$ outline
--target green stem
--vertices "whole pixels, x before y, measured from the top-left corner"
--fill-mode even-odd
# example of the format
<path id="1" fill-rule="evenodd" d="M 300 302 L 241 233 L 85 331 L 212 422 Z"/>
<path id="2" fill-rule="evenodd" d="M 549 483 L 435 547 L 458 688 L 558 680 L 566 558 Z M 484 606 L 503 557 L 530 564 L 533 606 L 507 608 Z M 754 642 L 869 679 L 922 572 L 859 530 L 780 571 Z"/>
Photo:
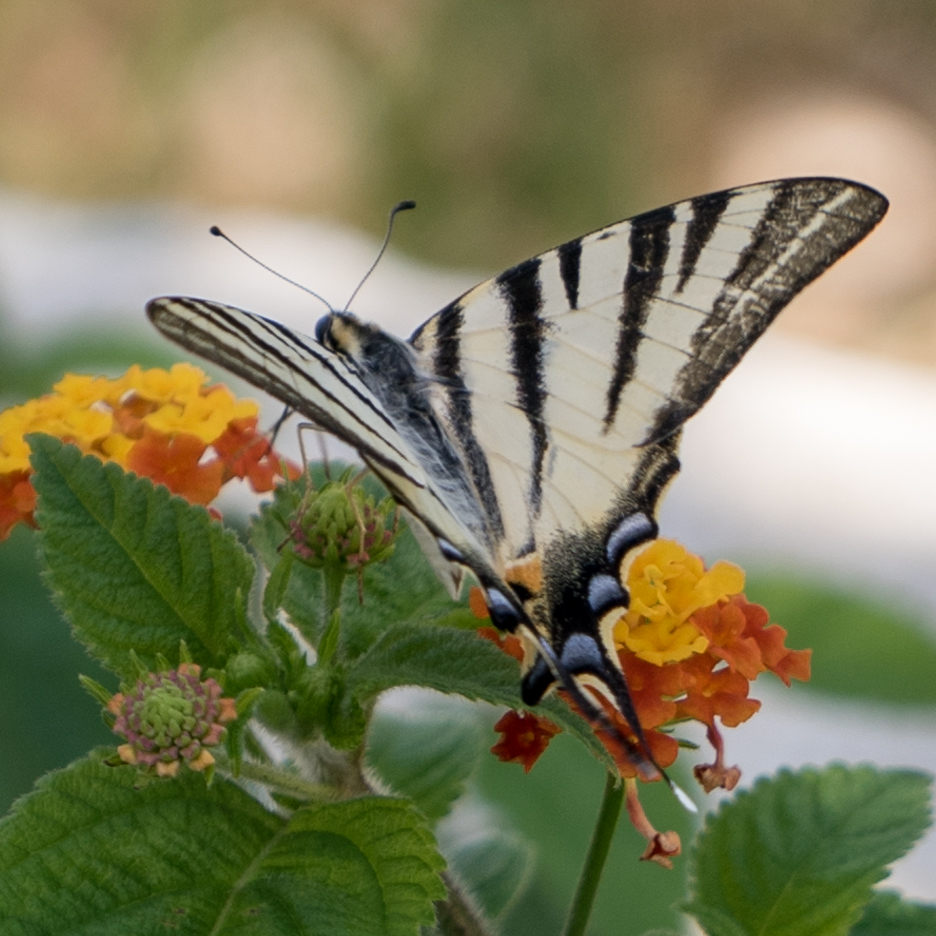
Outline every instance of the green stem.
<path id="1" fill-rule="evenodd" d="M 318 662 L 323 665 L 328 664 L 333 656 L 337 647 L 340 625 L 340 611 L 342 588 L 345 576 L 345 572 L 340 565 L 326 562 L 322 568 L 325 590 L 324 599 L 324 628 L 317 646 Z"/>
<path id="2" fill-rule="evenodd" d="M 345 576 L 345 572 L 340 564 L 326 561 L 322 567 L 325 588 L 324 603 L 324 619 L 326 626 L 331 622 L 334 612 L 340 608 L 342 588 Z"/>
<path id="3" fill-rule="evenodd" d="M 608 771 L 602 803 L 585 862 L 563 936 L 584 936 L 624 800 L 625 786 L 620 777 Z"/>
<path id="4" fill-rule="evenodd" d="M 285 794 L 315 801 L 335 798 L 335 788 L 321 784 L 310 783 L 293 774 L 282 771 L 271 765 L 263 765 L 250 762 L 242 762 L 238 775 L 263 784 Z M 219 767 L 231 769 L 230 760 L 221 752 L 215 754 Z"/>

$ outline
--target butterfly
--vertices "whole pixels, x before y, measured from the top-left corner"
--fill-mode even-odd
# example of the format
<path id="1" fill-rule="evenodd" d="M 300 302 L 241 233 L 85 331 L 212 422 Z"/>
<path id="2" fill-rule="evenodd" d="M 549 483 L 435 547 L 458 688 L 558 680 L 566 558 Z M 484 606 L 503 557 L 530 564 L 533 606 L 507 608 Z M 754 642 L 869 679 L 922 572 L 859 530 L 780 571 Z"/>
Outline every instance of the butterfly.
<path id="1" fill-rule="evenodd" d="M 644 737 L 609 631 L 628 604 L 625 570 L 637 550 L 658 535 L 656 515 L 660 500 L 679 468 L 678 449 L 682 424 L 702 406 L 789 300 L 868 234 L 888 209 L 887 199 L 865 185 L 834 178 L 798 178 L 763 183 L 702 195 L 613 224 L 527 260 L 466 292 L 418 327 L 408 340 L 399 339 L 345 311 L 332 311 L 318 322 L 313 339 L 255 314 L 216 302 L 184 297 L 154 298 L 146 308 L 151 321 L 170 340 L 240 376 L 349 444 L 417 521 L 446 562 L 471 570 L 483 590 L 494 625 L 521 638 L 525 649 L 521 690 L 524 703 L 534 706 L 551 688 L 564 688 L 594 725 L 608 729 L 610 722 L 589 687 L 624 718 L 633 736 L 620 737 L 631 763 L 647 778 L 660 776 Z"/>

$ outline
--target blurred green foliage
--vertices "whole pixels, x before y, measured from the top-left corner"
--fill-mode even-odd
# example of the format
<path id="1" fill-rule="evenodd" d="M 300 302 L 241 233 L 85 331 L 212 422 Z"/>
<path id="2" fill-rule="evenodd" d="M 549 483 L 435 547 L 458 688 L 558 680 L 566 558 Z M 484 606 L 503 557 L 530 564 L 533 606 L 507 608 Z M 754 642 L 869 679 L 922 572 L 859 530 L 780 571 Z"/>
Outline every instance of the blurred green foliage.
<path id="1" fill-rule="evenodd" d="M 501 809 L 505 823 L 517 828 L 535 845 L 536 865 L 531 883 L 504 921 L 503 932 L 515 936 L 553 936 L 558 933 L 570 905 L 599 808 L 604 781 L 603 767 L 572 739 L 561 734 L 551 741 L 550 746 L 528 775 L 517 764 L 504 764 L 491 757 L 484 759 L 476 781 L 482 795 Z M 595 936 L 639 935 L 654 930 L 678 933 L 681 916 L 676 905 L 685 893 L 685 861 L 676 858 L 672 872 L 638 860 L 646 844 L 631 827 L 624 812 L 619 825 L 597 897 L 589 932 Z M 692 819 L 662 783 L 641 786 L 641 801 L 657 829 L 676 829 L 685 844 L 690 840 L 694 827 Z"/>
<path id="2" fill-rule="evenodd" d="M 131 362 L 144 367 L 168 367 L 181 357 L 165 345 L 155 342 L 143 342 L 119 331 L 92 325 L 71 327 L 40 347 L 22 347 L 10 340 L 0 341 L 0 406 L 14 405 L 50 392 L 53 386 L 67 372 L 105 374 L 116 375 L 125 371 Z"/>
<path id="3" fill-rule="evenodd" d="M 86 753 L 92 746 L 109 743 L 112 736 L 102 721 L 98 706 L 78 684 L 77 674 L 84 673 L 116 690 L 112 677 L 99 667 L 72 637 L 69 628 L 54 605 L 41 578 L 32 530 L 19 526 L 0 547 L 0 753 L 0 809 L 5 813 L 14 798 L 29 791 L 37 778 L 46 771 L 63 766 Z"/>
<path id="4" fill-rule="evenodd" d="M 923 627 L 926 623 L 901 604 L 885 605 L 883 600 L 791 574 L 761 572 L 748 573 L 746 593 L 749 599 L 768 608 L 772 620 L 789 630 L 788 645 L 794 648 L 813 648 L 812 675 L 807 687 L 844 698 L 889 704 L 936 705 L 936 639 Z"/>

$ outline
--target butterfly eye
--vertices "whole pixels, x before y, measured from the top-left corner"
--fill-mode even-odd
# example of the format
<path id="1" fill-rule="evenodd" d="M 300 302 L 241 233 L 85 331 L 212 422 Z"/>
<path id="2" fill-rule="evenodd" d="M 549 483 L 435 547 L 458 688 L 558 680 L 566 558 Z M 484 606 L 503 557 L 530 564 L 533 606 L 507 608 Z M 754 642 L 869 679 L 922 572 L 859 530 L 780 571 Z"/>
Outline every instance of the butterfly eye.
<path id="1" fill-rule="evenodd" d="M 331 338 L 331 329 L 332 315 L 330 314 L 321 317 L 316 324 L 315 329 L 315 337 L 319 343 L 333 350 Z"/>

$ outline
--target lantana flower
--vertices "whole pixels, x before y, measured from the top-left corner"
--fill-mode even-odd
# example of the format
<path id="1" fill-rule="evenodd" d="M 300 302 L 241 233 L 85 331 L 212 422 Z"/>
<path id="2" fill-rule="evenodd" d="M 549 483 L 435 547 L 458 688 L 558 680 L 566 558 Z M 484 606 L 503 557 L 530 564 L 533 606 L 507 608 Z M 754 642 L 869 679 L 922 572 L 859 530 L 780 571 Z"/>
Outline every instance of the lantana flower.
<path id="1" fill-rule="evenodd" d="M 502 738 L 491 750 L 501 761 L 521 763 L 525 772 L 529 772 L 536 761 L 546 748 L 550 739 L 562 730 L 549 720 L 529 712 L 517 712 L 509 709 L 494 726 L 494 730 L 502 734 Z"/>
<path id="2" fill-rule="evenodd" d="M 157 368 L 145 370 L 135 365 L 115 379 L 67 373 L 53 388 L 54 392 L 0 412 L 0 540 L 5 539 L 18 521 L 34 525 L 35 493 L 30 482 L 29 448 L 24 437 L 31 432 L 42 432 L 79 446 L 82 450 L 154 480 L 194 503 L 208 504 L 217 496 L 223 484 L 234 478 L 246 478 L 257 493 L 270 490 L 278 477 L 299 475 L 297 467 L 285 464 L 271 449 L 267 438 L 257 430 L 258 405 L 252 400 L 238 400 L 224 385 L 209 385 L 206 373 L 191 364 L 179 363 L 168 370 Z"/>
<path id="3" fill-rule="evenodd" d="M 182 663 L 177 670 L 149 674 L 138 681 L 134 690 L 113 695 L 106 708 L 116 719 L 112 729 L 127 740 L 116 749 L 121 760 L 163 778 L 176 776 L 183 762 L 196 771 L 205 771 L 216 762 L 209 748 L 219 745 L 224 737 L 226 723 L 237 718 L 235 699 L 222 697 L 221 686 L 212 678 L 201 680 L 201 668 L 195 663 Z"/>
<path id="4" fill-rule="evenodd" d="M 809 680 L 811 651 L 790 650 L 785 646 L 786 630 L 769 622 L 768 611 L 744 598 L 744 571 L 728 562 L 718 562 L 710 569 L 678 543 L 660 538 L 652 542 L 631 562 L 625 583 L 631 596 L 630 607 L 610 624 L 615 646 L 646 741 L 657 765 L 665 769 L 677 759 L 679 743 L 668 730 L 677 723 L 692 719 L 706 726 L 706 735 L 715 750 L 715 762 L 695 767 L 694 773 L 707 792 L 717 787 L 732 789 L 740 777 L 740 769 L 724 765 L 724 746 L 718 725 L 735 728 L 760 709 L 761 702 L 749 697 L 750 682 L 769 670 L 790 686 L 791 679 Z M 521 762 L 527 771 L 549 741 L 546 735 L 537 735 L 529 719 L 546 720 L 529 712 L 521 722 L 503 717 L 495 728 L 503 735 L 492 751 L 504 760 Z M 638 771 L 616 741 L 597 730 L 627 783 L 631 817 L 637 816 L 636 793 L 630 790 Z M 665 841 L 667 833 L 656 833 L 642 815 L 636 826 L 649 835 L 648 859 L 666 862 L 679 846 Z M 482 636 L 495 640 L 502 649 L 519 660 L 524 656 L 518 639 L 482 627 Z M 623 734 L 633 736 L 630 727 L 607 705 L 606 712 Z M 471 606 L 478 616 L 487 616 L 479 590 L 472 594 Z M 534 757 L 528 740 L 535 735 L 542 740 Z"/>

